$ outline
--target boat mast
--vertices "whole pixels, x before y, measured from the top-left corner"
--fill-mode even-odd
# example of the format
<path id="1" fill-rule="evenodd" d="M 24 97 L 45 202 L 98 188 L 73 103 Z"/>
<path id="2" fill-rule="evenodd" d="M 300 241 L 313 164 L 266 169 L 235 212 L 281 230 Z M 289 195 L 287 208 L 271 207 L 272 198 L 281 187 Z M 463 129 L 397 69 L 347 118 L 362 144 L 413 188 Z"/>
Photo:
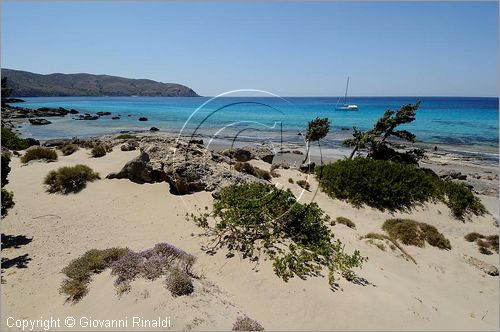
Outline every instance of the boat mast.
<path id="1" fill-rule="evenodd" d="M 348 91 L 349 81 L 349 77 L 348 75 L 346 89 L 345 93 L 344 104 L 347 104 L 346 101 Z"/>

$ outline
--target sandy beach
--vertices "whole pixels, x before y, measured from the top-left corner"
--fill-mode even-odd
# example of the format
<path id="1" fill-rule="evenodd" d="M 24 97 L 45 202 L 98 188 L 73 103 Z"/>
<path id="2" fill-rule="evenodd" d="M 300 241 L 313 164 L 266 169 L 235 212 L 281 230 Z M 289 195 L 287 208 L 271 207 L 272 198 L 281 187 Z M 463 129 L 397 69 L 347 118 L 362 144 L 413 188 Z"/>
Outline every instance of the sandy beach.
<path id="1" fill-rule="evenodd" d="M 356 225 L 355 230 L 340 224 L 331 227 L 333 232 L 346 246 L 347 251 L 358 250 L 369 259 L 357 273 L 366 282 L 362 286 L 340 279 L 337 291 L 330 291 L 326 277 L 294 278 L 286 282 L 275 276 L 270 260 L 262 260 L 257 264 L 238 255 L 228 258 L 223 248 L 214 255 L 207 255 L 201 248 L 207 239 L 193 222 L 186 220 L 185 214 L 210 206 L 213 200 L 211 193 L 203 191 L 187 195 L 172 195 L 168 183 L 138 184 L 125 179 L 104 179 L 107 174 L 118 171 L 130 160 L 139 155 L 139 151 L 122 151 L 116 145 L 112 152 L 100 158 L 92 158 L 88 149 L 81 149 L 69 156 L 62 156 L 55 162 L 32 161 L 25 165 L 16 157 L 12 157 L 8 188 L 15 193 L 15 205 L 2 221 L 2 256 L 2 260 L 1 317 L 17 319 L 37 319 L 74 317 L 77 321 L 74 330 L 100 330 L 99 326 L 91 326 L 88 320 L 119 319 L 128 321 L 128 326 L 119 329 L 144 330 L 145 326 L 132 326 L 132 316 L 147 319 L 169 318 L 172 330 L 230 330 L 237 317 L 247 316 L 256 320 L 268 330 L 499 330 L 499 289 L 498 276 L 491 276 L 467 263 L 466 258 L 471 256 L 498 267 L 498 254 L 484 255 L 479 253 L 475 244 L 464 240 L 464 235 L 473 232 L 489 235 L 498 233 L 498 191 L 486 190 L 490 195 L 479 195 L 489 213 L 464 222 L 453 219 L 445 204 L 427 204 L 408 213 L 389 213 L 370 208 L 356 208 L 345 202 L 331 198 L 319 190 L 315 178 L 294 169 L 276 169 L 280 176 L 271 180 L 278 186 L 291 189 L 301 202 L 316 202 L 332 219 L 341 216 L 351 219 Z M 58 292 L 64 278 L 61 269 L 88 250 L 124 246 L 136 251 L 149 248 L 160 242 L 168 242 L 196 256 L 194 292 L 189 296 L 173 297 L 164 286 L 161 278 L 154 281 L 134 280 L 129 293 L 117 295 L 109 269 L 93 277 L 88 295 L 75 304 L 65 302 L 65 296 Z M 422 248 L 403 245 L 405 251 L 415 259 L 416 264 L 406 259 L 397 251 L 380 249 L 359 237 L 371 232 L 380 232 L 384 220 L 395 217 L 408 218 L 433 225 L 450 240 L 452 249 L 448 251 L 429 246 Z M 102 179 L 89 184 L 80 193 L 64 195 L 47 193 L 43 184 L 44 177 L 51 169 L 85 163 L 100 174 Z M 484 182 L 489 173 L 489 188 L 498 188 L 498 174 L 495 168 L 461 163 L 459 170 L 471 179 L 473 174 L 482 174 Z M 426 161 L 426 167 L 456 171 L 458 165 L 444 156 L 433 156 Z M 312 185 L 309 192 L 289 182 L 290 178 L 294 180 L 305 179 Z M 269 170 L 270 165 L 261 160 L 252 160 L 250 164 Z M 1 330 L 19 330 L 2 318 Z M 59 330 L 67 329 L 62 322 Z"/>

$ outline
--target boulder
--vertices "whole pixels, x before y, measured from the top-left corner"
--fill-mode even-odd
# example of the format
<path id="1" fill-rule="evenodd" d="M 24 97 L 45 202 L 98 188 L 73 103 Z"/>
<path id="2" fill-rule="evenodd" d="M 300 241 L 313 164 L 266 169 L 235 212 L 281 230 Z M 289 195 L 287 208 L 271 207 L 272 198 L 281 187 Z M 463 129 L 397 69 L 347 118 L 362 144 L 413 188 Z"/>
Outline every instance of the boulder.
<path id="1" fill-rule="evenodd" d="M 138 144 L 135 140 L 129 140 L 121 146 L 121 150 L 124 151 L 132 151 L 137 149 L 139 145 Z"/>
<path id="2" fill-rule="evenodd" d="M 37 140 L 33 138 L 26 138 L 26 141 L 28 145 L 28 147 L 35 146 L 40 146 L 40 142 Z"/>
<path id="3" fill-rule="evenodd" d="M 139 119 L 137 120 L 142 121 L 148 121 L 148 118 L 144 117 L 139 117 Z"/>
<path id="4" fill-rule="evenodd" d="M 159 128 L 155 127 L 151 127 L 150 130 L 150 131 L 154 132 L 159 131 Z"/>
<path id="5" fill-rule="evenodd" d="M 149 163 L 150 159 L 148 154 L 142 150 L 139 156 L 126 163 L 119 173 L 111 173 L 105 178 L 112 179 L 121 179 L 126 178 L 132 181 L 140 184 L 145 183 L 150 183 L 154 182 L 153 180 L 152 171 L 153 171 L 152 167 Z"/>
<path id="6" fill-rule="evenodd" d="M 189 144 L 201 144 L 201 146 L 204 142 L 203 139 L 191 139 L 190 141 L 189 139 Z"/>
<path id="7" fill-rule="evenodd" d="M 39 117 L 58 116 L 63 116 L 68 115 L 70 111 L 66 109 L 61 107 L 57 108 L 53 108 L 43 107 L 32 111 L 34 115 Z"/>
<path id="8" fill-rule="evenodd" d="M 118 116 L 114 116 L 110 118 L 113 120 L 117 120 L 121 118 Z"/>
<path id="9" fill-rule="evenodd" d="M 96 112 L 96 115 L 100 116 L 104 116 L 111 115 L 111 112 L 107 112 L 106 110 L 105 112 L 99 111 L 101 112 Z"/>
<path id="10" fill-rule="evenodd" d="M 222 150 L 222 155 L 226 156 L 240 162 L 246 162 L 250 160 L 254 157 L 252 153 L 246 149 L 243 149 L 239 148 L 237 149 L 227 149 L 223 151 Z"/>
<path id="11" fill-rule="evenodd" d="M 68 112 L 71 114 L 77 114 L 80 112 L 74 109 L 72 109 Z"/>
<path id="12" fill-rule="evenodd" d="M 95 120 L 99 119 L 99 116 L 93 116 L 89 114 L 84 114 L 86 115 L 81 115 L 77 118 L 75 119 L 78 120 Z"/>
<path id="13" fill-rule="evenodd" d="M 491 276 L 498 276 L 499 274 L 498 268 L 494 266 L 476 258 L 470 256 L 464 255 L 466 262 L 487 274 Z"/>
<path id="14" fill-rule="evenodd" d="M 51 124 L 51 121 L 45 120 L 47 119 L 39 118 L 35 118 L 33 119 L 29 119 L 29 122 L 33 125 L 46 125 Z"/>
<path id="15" fill-rule="evenodd" d="M 299 171 L 305 173 L 313 173 L 315 168 L 315 162 L 311 162 L 309 163 L 303 164 L 299 167 Z"/>

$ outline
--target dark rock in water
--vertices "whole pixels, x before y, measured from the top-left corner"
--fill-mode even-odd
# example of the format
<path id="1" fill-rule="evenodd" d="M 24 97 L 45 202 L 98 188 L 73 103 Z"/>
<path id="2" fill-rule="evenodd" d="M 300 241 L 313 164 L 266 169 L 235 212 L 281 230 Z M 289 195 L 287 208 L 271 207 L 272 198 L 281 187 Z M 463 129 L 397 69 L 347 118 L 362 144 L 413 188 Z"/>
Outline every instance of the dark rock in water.
<path id="1" fill-rule="evenodd" d="M 107 112 L 107 111 L 105 112 L 97 112 L 96 115 L 101 116 L 111 115 L 111 112 Z"/>
<path id="2" fill-rule="evenodd" d="M 29 119 L 29 122 L 33 125 L 46 125 L 51 124 L 51 122 L 45 119 L 41 118 L 36 118 L 34 119 Z"/>
<path id="3" fill-rule="evenodd" d="M 34 146 L 39 146 L 40 144 L 41 143 L 37 140 L 33 138 L 26 138 L 26 141 L 29 147 Z"/>
<path id="4" fill-rule="evenodd" d="M 155 127 L 151 127 L 150 130 L 151 131 L 159 131 L 159 128 Z"/>
<path id="5" fill-rule="evenodd" d="M 309 162 L 311 163 L 303 164 L 299 167 L 299 171 L 303 172 L 304 173 L 313 173 L 316 165 L 315 166 L 315 162 Z"/>
<path id="6" fill-rule="evenodd" d="M 114 116 L 110 119 L 115 120 L 117 120 L 121 118 L 118 116 Z"/>
<path id="7" fill-rule="evenodd" d="M 129 114 L 128 117 L 129 117 L 133 116 Z"/>
<path id="8" fill-rule="evenodd" d="M 64 116 L 70 113 L 69 112 L 68 110 L 61 107 L 59 108 L 53 108 L 43 107 L 35 110 L 33 112 L 35 116 L 43 117 L 54 116 Z"/>
<path id="9" fill-rule="evenodd" d="M 343 127 L 340 129 L 343 131 L 349 131 L 350 129 L 351 128 Z"/>
<path id="10" fill-rule="evenodd" d="M 126 178 L 132 181 L 140 184 L 145 183 L 150 183 L 154 182 L 152 173 L 153 169 L 149 163 L 150 159 L 148 154 L 142 150 L 140 155 L 132 160 L 126 163 L 120 172 L 116 173 L 111 173 L 105 178 L 112 179 L 121 179 Z"/>
<path id="11" fill-rule="evenodd" d="M 137 120 L 142 121 L 148 121 L 148 118 L 144 117 L 139 117 L 139 119 Z"/>
<path id="12" fill-rule="evenodd" d="M 80 112 L 74 109 L 72 109 L 68 112 L 71 114 L 77 114 Z"/>
<path id="13" fill-rule="evenodd" d="M 87 113 L 85 115 L 81 115 L 77 118 L 75 119 L 78 120 L 95 120 L 99 119 L 99 116 L 93 116 Z"/>
<path id="14" fill-rule="evenodd" d="M 203 141 L 203 139 L 191 139 L 190 141 L 189 139 L 189 144 L 201 144 L 205 143 Z"/>

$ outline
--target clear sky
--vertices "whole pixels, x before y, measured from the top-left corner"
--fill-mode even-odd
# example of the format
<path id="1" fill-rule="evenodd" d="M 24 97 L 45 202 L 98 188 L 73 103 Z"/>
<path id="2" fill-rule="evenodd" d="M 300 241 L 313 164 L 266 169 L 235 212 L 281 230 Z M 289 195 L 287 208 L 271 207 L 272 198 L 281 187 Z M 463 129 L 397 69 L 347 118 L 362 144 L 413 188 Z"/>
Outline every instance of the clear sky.
<path id="1" fill-rule="evenodd" d="M 107 74 L 185 84 L 204 96 L 214 95 L 230 90 L 244 88 L 262 89 L 284 96 L 336 96 L 343 93 L 347 75 L 351 77 L 350 96 L 498 96 L 499 82 L 498 3 L 430 2 L 416 3 L 394 2 L 383 3 L 303 2 L 240 3 L 125 2 L 35 2 L 2 1 L 1 67 L 46 74 L 55 72 Z"/>

